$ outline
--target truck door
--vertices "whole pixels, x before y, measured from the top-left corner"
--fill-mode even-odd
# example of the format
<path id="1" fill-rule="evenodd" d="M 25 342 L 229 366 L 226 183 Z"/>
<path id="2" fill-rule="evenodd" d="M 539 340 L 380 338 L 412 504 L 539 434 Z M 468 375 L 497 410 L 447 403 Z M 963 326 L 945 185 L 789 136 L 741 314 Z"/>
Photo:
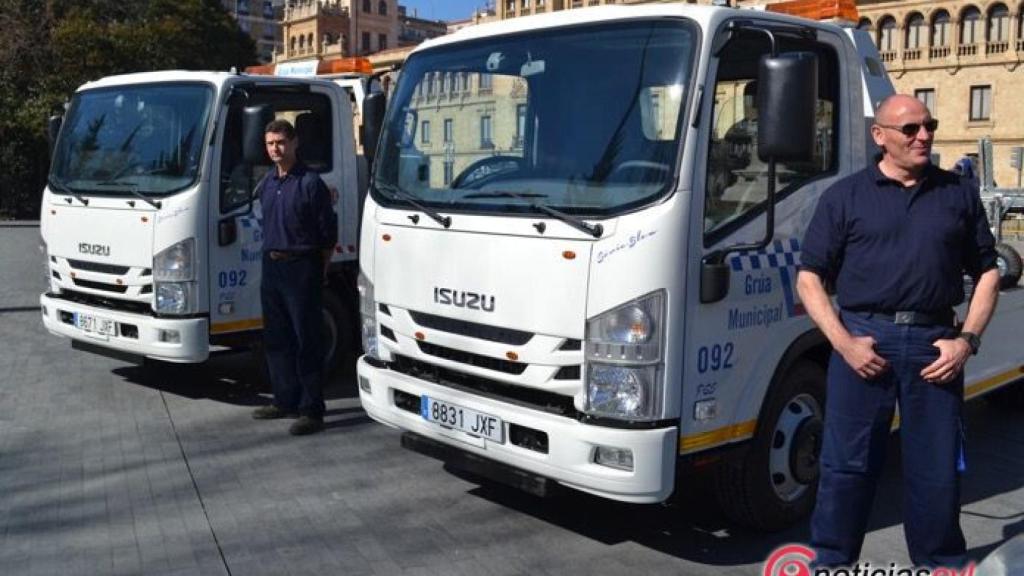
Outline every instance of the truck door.
<path id="1" fill-rule="evenodd" d="M 335 95 L 323 87 L 306 85 L 304 90 L 289 90 L 274 86 L 259 87 L 249 90 L 248 98 L 232 99 L 225 116 L 216 181 L 217 185 L 213 200 L 210 237 L 210 298 L 211 335 L 217 336 L 261 329 L 262 321 L 259 290 L 262 252 L 262 217 L 257 188 L 265 175 L 272 167 L 268 157 L 260 164 L 249 164 L 242 155 L 242 114 L 245 106 L 267 105 L 273 110 L 275 118 L 289 120 L 295 127 L 299 141 L 298 158 L 318 174 L 333 191 L 341 190 L 341 167 L 334 149 L 335 116 L 332 112 L 338 105 Z M 225 227 L 234 227 L 235 233 L 232 238 L 219 237 L 219 230 Z"/>

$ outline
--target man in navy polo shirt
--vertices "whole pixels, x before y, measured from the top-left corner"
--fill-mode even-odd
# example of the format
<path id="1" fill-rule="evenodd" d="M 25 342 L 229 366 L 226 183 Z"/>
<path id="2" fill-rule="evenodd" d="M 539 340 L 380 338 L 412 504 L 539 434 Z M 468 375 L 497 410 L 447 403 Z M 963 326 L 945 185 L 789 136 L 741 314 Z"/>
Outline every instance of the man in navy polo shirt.
<path id="1" fill-rule="evenodd" d="M 337 223 L 330 192 L 318 174 L 309 170 L 296 156 L 298 142 L 293 126 L 285 120 L 274 120 L 265 127 L 266 150 L 275 166 L 263 181 L 259 191 L 262 208 L 263 248 L 261 299 L 264 321 L 264 341 L 274 397 L 273 404 L 255 409 L 252 417 L 260 420 L 299 416 L 288 431 L 294 435 L 312 434 L 323 429 L 323 353 L 321 343 L 321 315 L 322 289 L 326 268 L 337 237 Z"/>
<path id="2" fill-rule="evenodd" d="M 961 417 L 964 364 L 980 345 L 980 338 L 994 310 L 999 290 L 994 243 L 976 185 L 929 163 L 937 123 L 923 104 L 911 96 L 893 95 L 880 103 L 871 133 L 882 154 L 879 162 L 836 183 L 822 195 L 803 242 L 798 290 L 809 314 L 831 343 L 833 352 L 828 369 L 827 401 L 817 501 L 811 523 L 811 538 L 819 566 L 850 566 L 858 560 L 878 477 L 882 467 L 895 405 L 899 402 L 903 473 L 903 511 L 908 552 L 914 565 L 958 567 L 966 563 L 966 545 L 959 523 L 960 474 L 965 466 Z M 975 278 L 975 287 L 964 323 L 959 327 L 952 307 L 964 301 L 963 273 Z M 834 283 L 839 311 L 834 309 L 824 286 Z"/>

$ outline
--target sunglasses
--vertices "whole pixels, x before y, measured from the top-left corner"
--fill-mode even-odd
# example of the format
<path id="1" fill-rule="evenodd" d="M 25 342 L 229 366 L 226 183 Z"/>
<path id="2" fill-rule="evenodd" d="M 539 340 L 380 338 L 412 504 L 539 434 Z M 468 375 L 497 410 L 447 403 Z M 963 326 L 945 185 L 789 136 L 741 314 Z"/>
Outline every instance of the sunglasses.
<path id="1" fill-rule="evenodd" d="M 908 137 L 916 136 L 919 132 L 922 126 L 929 133 L 934 133 L 937 129 L 940 122 L 936 119 L 932 119 L 922 123 L 910 123 L 899 126 L 878 124 L 880 127 L 899 131 L 904 135 Z"/>

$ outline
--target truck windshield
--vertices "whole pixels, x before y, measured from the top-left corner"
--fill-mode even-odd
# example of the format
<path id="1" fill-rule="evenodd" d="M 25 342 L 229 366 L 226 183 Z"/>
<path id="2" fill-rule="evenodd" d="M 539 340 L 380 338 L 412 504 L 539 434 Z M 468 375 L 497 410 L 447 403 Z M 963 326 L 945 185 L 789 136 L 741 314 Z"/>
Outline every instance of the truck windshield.
<path id="1" fill-rule="evenodd" d="M 486 212 L 530 212 L 532 202 L 577 215 L 609 215 L 647 202 L 667 192 L 674 180 L 683 114 L 688 100 L 697 39 L 696 27 L 686 20 L 642 20 L 537 31 L 442 46 L 413 55 L 405 65 L 389 109 L 374 178 L 376 199 L 388 206 L 402 203 L 394 192 L 397 187 L 426 205 L 449 211 Z"/>
<path id="2" fill-rule="evenodd" d="M 126 85 L 126 86 L 82 91 L 75 95 L 56 147 L 50 179 L 56 192 L 95 193 L 111 195 L 129 195 L 133 192 L 162 195 L 184 189 L 196 180 L 200 168 L 200 159 L 213 92 L 210 86 L 203 84 Z"/>

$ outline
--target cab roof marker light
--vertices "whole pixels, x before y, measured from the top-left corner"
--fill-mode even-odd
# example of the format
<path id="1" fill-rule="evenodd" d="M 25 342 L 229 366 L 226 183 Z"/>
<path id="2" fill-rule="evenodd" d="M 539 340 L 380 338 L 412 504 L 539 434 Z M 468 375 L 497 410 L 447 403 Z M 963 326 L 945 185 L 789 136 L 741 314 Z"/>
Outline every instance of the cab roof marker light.
<path id="1" fill-rule="evenodd" d="M 838 20 L 855 23 L 859 20 L 859 13 L 856 6 L 855 0 L 792 0 L 765 5 L 765 10 L 773 12 L 815 20 L 823 21 L 828 20 Z"/>

